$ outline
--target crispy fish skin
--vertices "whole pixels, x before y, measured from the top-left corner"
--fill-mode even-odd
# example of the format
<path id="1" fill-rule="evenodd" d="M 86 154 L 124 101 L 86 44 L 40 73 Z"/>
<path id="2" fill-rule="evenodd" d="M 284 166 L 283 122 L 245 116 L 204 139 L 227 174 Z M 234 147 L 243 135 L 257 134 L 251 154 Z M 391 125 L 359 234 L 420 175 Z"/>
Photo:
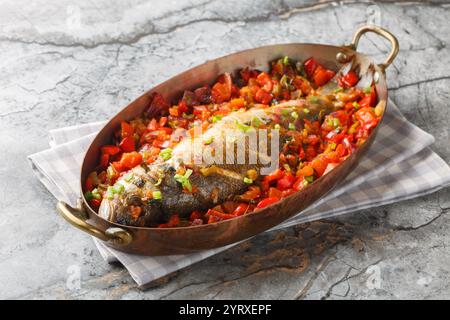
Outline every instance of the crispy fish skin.
<path id="1" fill-rule="evenodd" d="M 305 112 L 301 112 L 304 108 L 308 108 L 308 117 L 314 117 L 320 113 L 327 114 L 333 111 L 333 104 L 324 96 L 314 103 L 303 100 L 294 100 L 270 107 L 258 108 L 235 112 L 225 117 L 210 127 L 203 135 L 202 139 L 214 138 L 214 142 L 209 145 L 199 145 L 202 147 L 217 150 L 217 145 L 224 148 L 221 143 L 229 137 L 231 132 L 239 139 L 243 138 L 245 145 L 244 151 L 246 160 L 243 164 L 236 161 L 238 157 L 233 145 L 233 153 L 234 162 L 209 164 L 193 162 L 194 158 L 185 156 L 195 154 L 195 139 L 186 138 L 173 148 L 171 159 L 164 161 L 160 158 L 148 167 L 139 166 L 131 170 L 134 178 L 130 181 L 125 181 L 123 177 L 118 180 L 125 186 L 125 190 L 120 195 L 116 195 L 113 200 L 103 199 L 99 212 L 100 216 L 111 221 L 126 225 L 148 227 L 167 222 L 173 214 L 177 214 L 181 217 L 188 217 L 192 211 L 207 209 L 245 191 L 248 186 L 243 180 L 248 170 L 253 169 L 259 172 L 264 165 L 261 161 L 257 149 L 245 140 L 246 133 L 242 131 L 242 125 L 249 123 L 256 117 L 269 125 L 275 115 L 280 115 L 284 110 L 293 111 L 298 111 L 298 121 L 307 116 Z M 181 164 L 193 169 L 193 174 L 188 178 L 195 192 L 185 192 L 180 184 L 173 178 Z M 162 198 L 157 200 L 147 196 L 154 191 L 161 191 Z M 202 169 L 212 168 L 220 170 L 211 170 L 212 174 L 206 175 L 201 173 Z M 141 207 L 140 213 L 138 217 L 133 214 L 135 207 Z M 249 160 L 252 154 L 258 161 L 251 164 Z"/>

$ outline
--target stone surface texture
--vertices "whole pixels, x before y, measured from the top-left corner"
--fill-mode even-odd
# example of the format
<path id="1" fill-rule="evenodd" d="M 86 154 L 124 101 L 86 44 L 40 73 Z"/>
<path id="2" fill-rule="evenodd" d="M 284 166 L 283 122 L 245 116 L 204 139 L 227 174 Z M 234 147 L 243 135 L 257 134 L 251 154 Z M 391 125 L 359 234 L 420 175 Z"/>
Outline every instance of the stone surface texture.
<path id="1" fill-rule="evenodd" d="M 289 42 L 348 43 L 357 27 L 368 22 L 380 24 L 394 33 L 400 40 L 401 51 L 387 73 L 391 97 L 409 120 L 437 137 L 433 149 L 449 163 L 450 159 L 449 127 L 450 117 L 450 5 L 440 1 L 408 2 L 314 1 L 300 0 L 224 1 L 218 0 L 166 1 L 116 0 L 45 1 L 5 0 L 0 3 L 0 130 L 2 151 L 0 173 L 0 298 L 77 299 L 146 299 L 203 298 L 336 299 L 417 299 L 450 298 L 450 252 L 447 246 L 450 241 L 450 188 L 413 200 L 359 212 L 336 219 L 316 222 L 258 236 L 228 251 L 194 265 L 154 283 L 145 290 L 138 288 L 125 269 L 116 264 L 109 265 L 102 260 L 91 238 L 71 227 L 55 214 L 55 200 L 32 174 L 25 156 L 48 147 L 48 129 L 107 119 L 144 91 L 175 74 L 210 59 L 240 50 L 267 44 Z M 361 50 L 381 61 L 388 51 L 389 44 L 370 34 L 361 41 Z M 81 286 L 77 289 L 70 280 L 74 270 L 80 270 Z"/>

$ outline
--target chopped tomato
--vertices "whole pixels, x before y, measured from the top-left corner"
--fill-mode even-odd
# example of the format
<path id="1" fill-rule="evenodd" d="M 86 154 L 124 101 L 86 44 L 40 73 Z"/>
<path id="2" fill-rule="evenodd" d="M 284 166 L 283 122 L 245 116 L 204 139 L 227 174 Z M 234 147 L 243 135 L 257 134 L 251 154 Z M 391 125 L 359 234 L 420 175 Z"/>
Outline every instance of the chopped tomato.
<path id="1" fill-rule="evenodd" d="M 223 75 L 223 79 L 219 79 L 219 82 L 218 82 L 213 86 L 211 91 L 212 99 L 214 103 L 221 103 L 227 101 L 231 98 L 232 84 L 232 82 L 230 74 L 226 73 Z"/>
<path id="2" fill-rule="evenodd" d="M 127 169 L 131 169 L 141 164 L 142 160 L 142 155 L 139 153 L 135 151 L 128 153 L 124 153 L 121 158 L 120 163 L 122 167 Z"/>
<path id="3" fill-rule="evenodd" d="M 316 69 L 318 65 L 315 59 L 313 58 L 308 58 L 304 63 L 304 67 L 305 71 L 308 76 L 308 77 L 312 78 Z"/>
<path id="4" fill-rule="evenodd" d="M 300 170 L 301 174 L 302 175 L 306 177 L 311 176 L 314 174 L 314 169 L 310 166 L 305 166 Z"/>
<path id="5" fill-rule="evenodd" d="M 135 150 L 135 142 L 133 137 L 132 136 L 128 136 L 124 138 L 123 138 L 119 145 L 121 149 L 125 152 L 130 152 Z"/>
<path id="6" fill-rule="evenodd" d="M 281 199 L 274 197 L 270 198 L 266 198 L 262 200 L 258 203 L 256 207 L 259 209 L 261 209 L 273 204 L 279 201 Z"/>
<path id="7" fill-rule="evenodd" d="M 323 156 L 322 158 L 318 158 L 320 157 L 316 158 L 311 162 L 311 167 L 313 168 L 317 175 L 319 177 L 323 175 L 326 169 L 328 164 Z"/>
<path id="8" fill-rule="evenodd" d="M 236 216 L 238 216 L 242 215 L 246 213 L 249 207 L 250 206 L 246 203 L 240 203 L 233 212 L 232 214 Z"/>
<path id="9" fill-rule="evenodd" d="M 256 79 L 256 81 L 261 88 L 263 90 L 267 92 L 271 92 L 273 87 L 273 84 L 269 75 L 265 72 L 261 72 Z"/>
<path id="10" fill-rule="evenodd" d="M 206 214 L 206 216 L 214 216 L 220 219 L 228 219 L 236 217 L 234 216 L 236 215 L 224 213 L 214 209 L 209 209 Z"/>
<path id="11" fill-rule="evenodd" d="M 128 137 L 132 137 L 134 133 L 134 130 L 132 126 L 128 122 L 122 121 L 121 124 L 121 135 L 122 139 Z"/>
<path id="12" fill-rule="evenodd" d="M 359 78 L 357 74 L 352 70 L 347 73 L 347 74 L 343 76 L 338 79 L 338 82 L 340 86 L 346 88 L 353 87 L 359 80 Z"/>
<path id="13" fill-rule="evenodd" d="M 356 117 L 359 121 L 362 127 L 366 130 L 370 129 L 373 127 L 375 127 L 378 122 L 378 119 L 375 113 L 372 108 L 371 108 L 365 107 L 367 108 L 362 108 L 358 110 L 355 114 Z"/>
<path id="14" fill-rule="evenodd" d="M 277 169 L 277 170 L 264 177 L 264 181 L 269 182 L 276 180 L 281 179 L 284 175 L 283 171 L 281 169 Z"/>
<path id="15" fill-rule="evenodd" d="M 277 181 L 277 189 L 281 190 L 282 191 L 289 189 L 292 187 L 295 181 L 295 177 L 292 174 L 288 173 L 282 178 Z"/>
<path id="16" fill-rule="evenodd" d="M 197 219 L 201 219 L 203 215 L 200 211 L 193 211 L 190 216 L 189 219 L 191 221 L 193 221 Z"/>
<path id="17" fill-rule="evenodd" d="M 260 89 L 256 92 L 255 96 L 255 100 L 260 103 L 268 105 L 271 102 L 272 98 L 271 94 L 264 90 L 264 89 Z"/>
<path id="18" fill-rule="evenodd" d="M 320 65 L 316 68 L 316 69 L 313 76 L 313 81 L 314 81 L 316 85 L 321 86 L 325 85 L 327 83 L 335 76 L 335 72 L 331 70 L 327 69 L 326 69 Z"/>
<path id="19" fill-rule="evenodd" d="M 114 145 L 106 145 L 102 147 L 101 148 L 101 153 L 111 155 L 111 156 L 114 155 L 118 154 L 121 151 L 120 148 Z"/>
<path id="20" fill-rule="evenodd" d="M 365 95 L 358 103 L 360 108 L 369 107 L 374 107 L 376 103 L 376 94 L 373 88 L 372 89 L 370 93 Z"/>
<path id="21" fill-rule="evenodd" d="M 110 155 L 105 153 L 103 155 L 102 153 L 100 157 L 100 161 L 99 165 L 101 168 L 105 168 L 107 167 L 109 163 Z"/>
<path id="22" fill-rule="evenodd" d="M 269 188 L 268 197 L 271 198 L 281 198 L 283 194 L 282 191 L 278 190 L 277 188 L 271 187 Z"/>
<path id="23" fill-rule="evenodd" d="M 89 205 L 94 208 L 98 208 L 101 204 L 101 199 L 92 199 L 90 200 L 89 201 Z"/>

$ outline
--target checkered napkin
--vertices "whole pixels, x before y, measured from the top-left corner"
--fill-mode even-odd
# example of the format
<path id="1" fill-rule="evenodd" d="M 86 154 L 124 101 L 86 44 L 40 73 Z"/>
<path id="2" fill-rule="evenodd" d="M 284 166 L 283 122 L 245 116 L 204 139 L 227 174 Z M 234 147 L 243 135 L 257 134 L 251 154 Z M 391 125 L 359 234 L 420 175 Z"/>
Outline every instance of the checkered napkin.
<path id="1" fill-rule="evenodd" d="M 435 141 L 433 137 L 406 120 L 393 103 L 389 101 L 389 105 L 375 141 L 367 154 L 360 163 L 341 185 L 310 207 L 273 229 L 278 229 L 309 221 L 317 220 L 403 200 L 434 192 L 450 184 L 450 169 L 446 162 L 427 147 Z M 51 148 L 29 156 L 30 163 L 39 179 L 58 200 L 63 200 L 74 206 L 79 196 L 79 172 L 85 151 L 105 121 L 77 126 L 51 130 Z M 94 240 L 105 261 L 120 261 L 128 270 L 138 285 L 144 285 L 154 280 L 218 253 L 229 248 L 235 244 L 224 247 L 186 255 L 150 257 L 128 254 L 106 247 L 102 242 Z"/>

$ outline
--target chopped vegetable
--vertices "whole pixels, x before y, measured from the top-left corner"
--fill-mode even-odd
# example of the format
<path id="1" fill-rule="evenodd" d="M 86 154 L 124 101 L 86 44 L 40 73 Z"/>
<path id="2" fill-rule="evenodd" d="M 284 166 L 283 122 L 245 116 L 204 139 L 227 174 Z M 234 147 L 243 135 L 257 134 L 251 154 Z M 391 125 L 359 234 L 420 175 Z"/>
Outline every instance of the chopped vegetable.
<path id="1" fill-rule="evenodd" d="M 162 159 L 166 161 L 167 160 L 169 160 L 172 156 L 172 150 L 171 148 L 167 148 L 160 151 L 159 155 Z"/>
<path id="2" fill-rule="evenodd" d="M 152 195 L 153 199 L 157 200 L 161 200 L 162 198 L 162 196 L 161 191 L 153 191 Z"/>
<path id="3" fill-rule="evenodd" d="M 185 175 L 177 174 L 173 177 L 176 181 L 180 183 L 182 187 L 190 192 L 192 192 L 192 186 L 189 180 L 189 178 L 191 175 L 193 171 L 190 169 L 189 169 L 183 174 Z"/>

